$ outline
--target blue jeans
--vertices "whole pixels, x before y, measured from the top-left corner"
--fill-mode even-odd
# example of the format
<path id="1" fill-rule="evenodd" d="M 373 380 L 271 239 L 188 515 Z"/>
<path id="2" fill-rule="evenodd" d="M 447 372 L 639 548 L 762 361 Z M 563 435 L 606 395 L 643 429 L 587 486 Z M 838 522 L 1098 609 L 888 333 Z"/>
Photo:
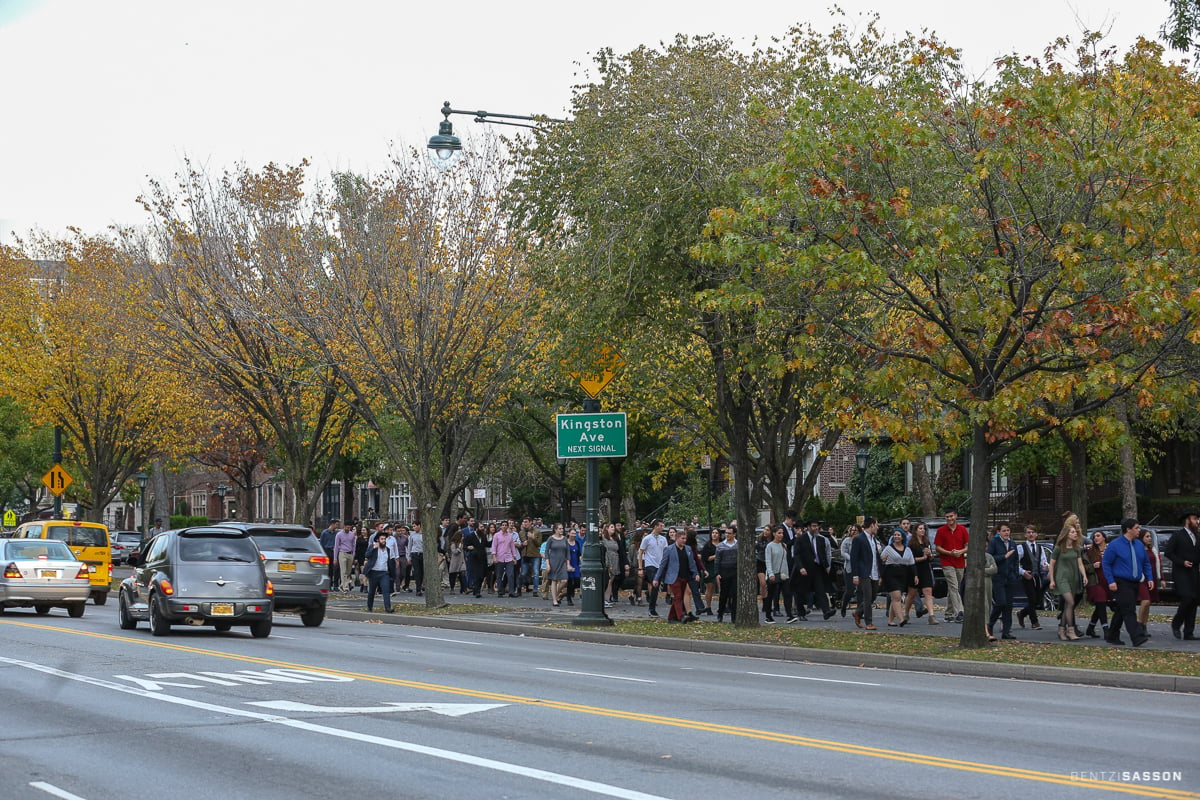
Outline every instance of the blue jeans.
<path id="1" fill-rule="evenodd" d="M 507 562 L 500 562 L 498 561 L 494 563 L 496 578 L 496 591 L 498 596 L 504 593 L 513 594 L 517 593 L 516 577 L 518 565 L 515 561 Z"/>
<path id="2" fill-rule="evenodd" d="M 540 578 L 541 570 L 540 557 L 524 557 L 522 561 L 521 578 L 522 586 L 532 586 L 532 590 L 535 594 L 540 592 Z"/>
<path id="3" fill-rule="evenodd" d="M 390 597 L 391 593 L 391 576 L 387 570 L 372 570 L 368 574 L 367 610 L 372 611 L 376 592 L 381 590 L 385 611 L 390 612 L 392 610 Z"/>

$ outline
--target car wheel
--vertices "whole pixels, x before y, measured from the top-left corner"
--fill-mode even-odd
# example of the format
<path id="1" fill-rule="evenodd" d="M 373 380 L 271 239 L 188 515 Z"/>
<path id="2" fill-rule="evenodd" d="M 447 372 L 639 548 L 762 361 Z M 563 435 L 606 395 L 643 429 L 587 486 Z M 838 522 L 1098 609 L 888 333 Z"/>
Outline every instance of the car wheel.
<path id="1" fill-rule="evenodd" d="M 321 625 L 325 616 L 325 608 L 324 605 L 304 610 L 300 615 L 303 624 L 308 627 L 317 627 Z"/>
<path id="2" fill-rule="evenodd" d="M 85 603 L 72 603 L 67 608 L 68 615 L 73 618 L 79 618 L 84 616 L 85 607 Z"/>
<path id="3" fill-rule="evenodd" d="M 170 630 L 170 623 L 162 611 L 161 606 L 161 602 L 157 595 L 151 598 L 149 605 L 150 628 L 152 635 L 161 637 L 169 634 Z"/>
<path id="4" fill-rule="evenodd" d="M 118 607 L 119 627 L 123 630 L 132 630 L 137 628 L 137 622 L 132 616 L 129 610 L 128 601 L 123 591 L 119 596 Z"/>
<path id="5" fill-rule="evenodd" d="M 49 614 L 51 609 L 51 605 L 38 604 L 34 606 L 36 614 L 40 616 L 44 616 Z"/>
<path id="6" fill-rule="evenodd" d="M 267 638 L 270 634 L 272 626 L 272 620 L 268 618 L 251 624 L 249 627 L 251 633 L 254 638 Z"/>
<path id="7" fill-rule="evenodd" d="M 94 595 L 93 598 L 94 604 L 98 606 L 102 606 L 106 604 L 107 600 L 108 592 L 102 592 Z"/>
<path id="8" fill-rule="evenodd" d="M 228 622 L 218 622 L 214 624 L 215 630 L 219 632 L 226 632 L 230 630 L 232 626 L 232 624 Z"/>

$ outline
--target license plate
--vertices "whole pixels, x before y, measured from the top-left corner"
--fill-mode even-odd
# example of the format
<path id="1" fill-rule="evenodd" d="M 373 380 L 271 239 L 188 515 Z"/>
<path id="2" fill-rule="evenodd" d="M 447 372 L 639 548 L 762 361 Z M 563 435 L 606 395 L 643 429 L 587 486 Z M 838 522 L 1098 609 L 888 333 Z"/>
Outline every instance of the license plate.
<path id="1" fill-rule="evenodd" d="M 231 604 L 213 604 L 211 607 L 211 615 L 216 616 L 232 616 L 234 613 L 234 606 Z"/>
<path id="2" fill-rule="evenodd" d="M 58 577 L 58 570 L 50 570 L 44 569 L 39 571 L 40 577 L 45 578 L 54 578 Z"/>
<path id="3" fill-rule="evenodd" d="M 296 565 L 291 562 L 280 562 L 278 566 L 279 571 L 296 571 Z"/>

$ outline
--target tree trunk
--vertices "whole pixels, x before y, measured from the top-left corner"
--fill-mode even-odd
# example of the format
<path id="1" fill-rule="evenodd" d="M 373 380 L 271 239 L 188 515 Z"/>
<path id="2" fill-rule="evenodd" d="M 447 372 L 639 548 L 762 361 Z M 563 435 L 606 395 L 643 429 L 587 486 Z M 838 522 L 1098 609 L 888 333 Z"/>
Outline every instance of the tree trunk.
<path id="1" fill-rule="evenodd" d="M 732 457 L 730 465 L 734 505 L 738 522 L 737 587 L 737 606 L 735 621 L 737 627 L 759 627 L 758 584 L 756 565 L 756 527 L 755 510 L 751 502 L 749 458 L 743 449 Z"/>
<path id="2" fill-rule="evenodd" d="M 965 576 L 966 588 L 963 598 L 965 610 L 960 640 L 960 648 L 981 648 L 987 646 L 986 631 L 986 601 L 984 580 L 985 554 L 988 541 L 988 530 L 987 523 L 990 494 L 990 468 L 989 457 L 991 448 L 987 440 L 986 427 L 977 424 L 973 427 L 972 454 L 971 518 Z"/>
<path id="3" fill-rule="evenodd" d="M 921 455 L 913 460 L 913 472 L 914 482 L 920 500 L 922 515 L 928 518 L 936 516 L 938 512 L 932 479 L 929 471 L 926 466 L 926 456 Z"/>
<path id="4" fill-rule="evenodd" d="M 1115 413 L 1123 428 L 1123 433 L 1119 445 L 1120 477 L 1120 495 L 1122 503 L 1122 518 L 1138 519 L 1138 503 L 1136 489 L 1136 468 L 1132 446 L 1133 436 L 1127 411 L 1128 407 L 1128 397 L 1124 397 L 1114 404 Z"/>
<path id="5" fill-rule="evenodd" d="M 1087 450 L 1085 442 L 1074 439 L 1063 431 L 1061 437 L 1070 455 L 1071 510 L 1079 517 L 1081 528 L 1086 532 L 1088 525 L 1087 513 L 1088 497 Z"/>

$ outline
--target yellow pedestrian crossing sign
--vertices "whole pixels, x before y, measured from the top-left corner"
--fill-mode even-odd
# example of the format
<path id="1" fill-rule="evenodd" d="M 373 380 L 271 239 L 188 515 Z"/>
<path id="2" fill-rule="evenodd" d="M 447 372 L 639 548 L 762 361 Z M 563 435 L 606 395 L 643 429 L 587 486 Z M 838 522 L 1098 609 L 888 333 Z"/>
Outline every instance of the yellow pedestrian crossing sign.
<path id="1" fill-rule="evenodd" d="M 3 525 L 6 527 L 14 527 L 17 523 L 17 515 L 14 510 L 10 509 L 4 513 L 3 520 Z"/>
<path id="2" fill-rule="evenodd" d="M 42 483 L 56 496 L 61 496 L 68 487 L 73 483 L 73 479 L 59 464 L 55 464 L 42 478 Z"/>

